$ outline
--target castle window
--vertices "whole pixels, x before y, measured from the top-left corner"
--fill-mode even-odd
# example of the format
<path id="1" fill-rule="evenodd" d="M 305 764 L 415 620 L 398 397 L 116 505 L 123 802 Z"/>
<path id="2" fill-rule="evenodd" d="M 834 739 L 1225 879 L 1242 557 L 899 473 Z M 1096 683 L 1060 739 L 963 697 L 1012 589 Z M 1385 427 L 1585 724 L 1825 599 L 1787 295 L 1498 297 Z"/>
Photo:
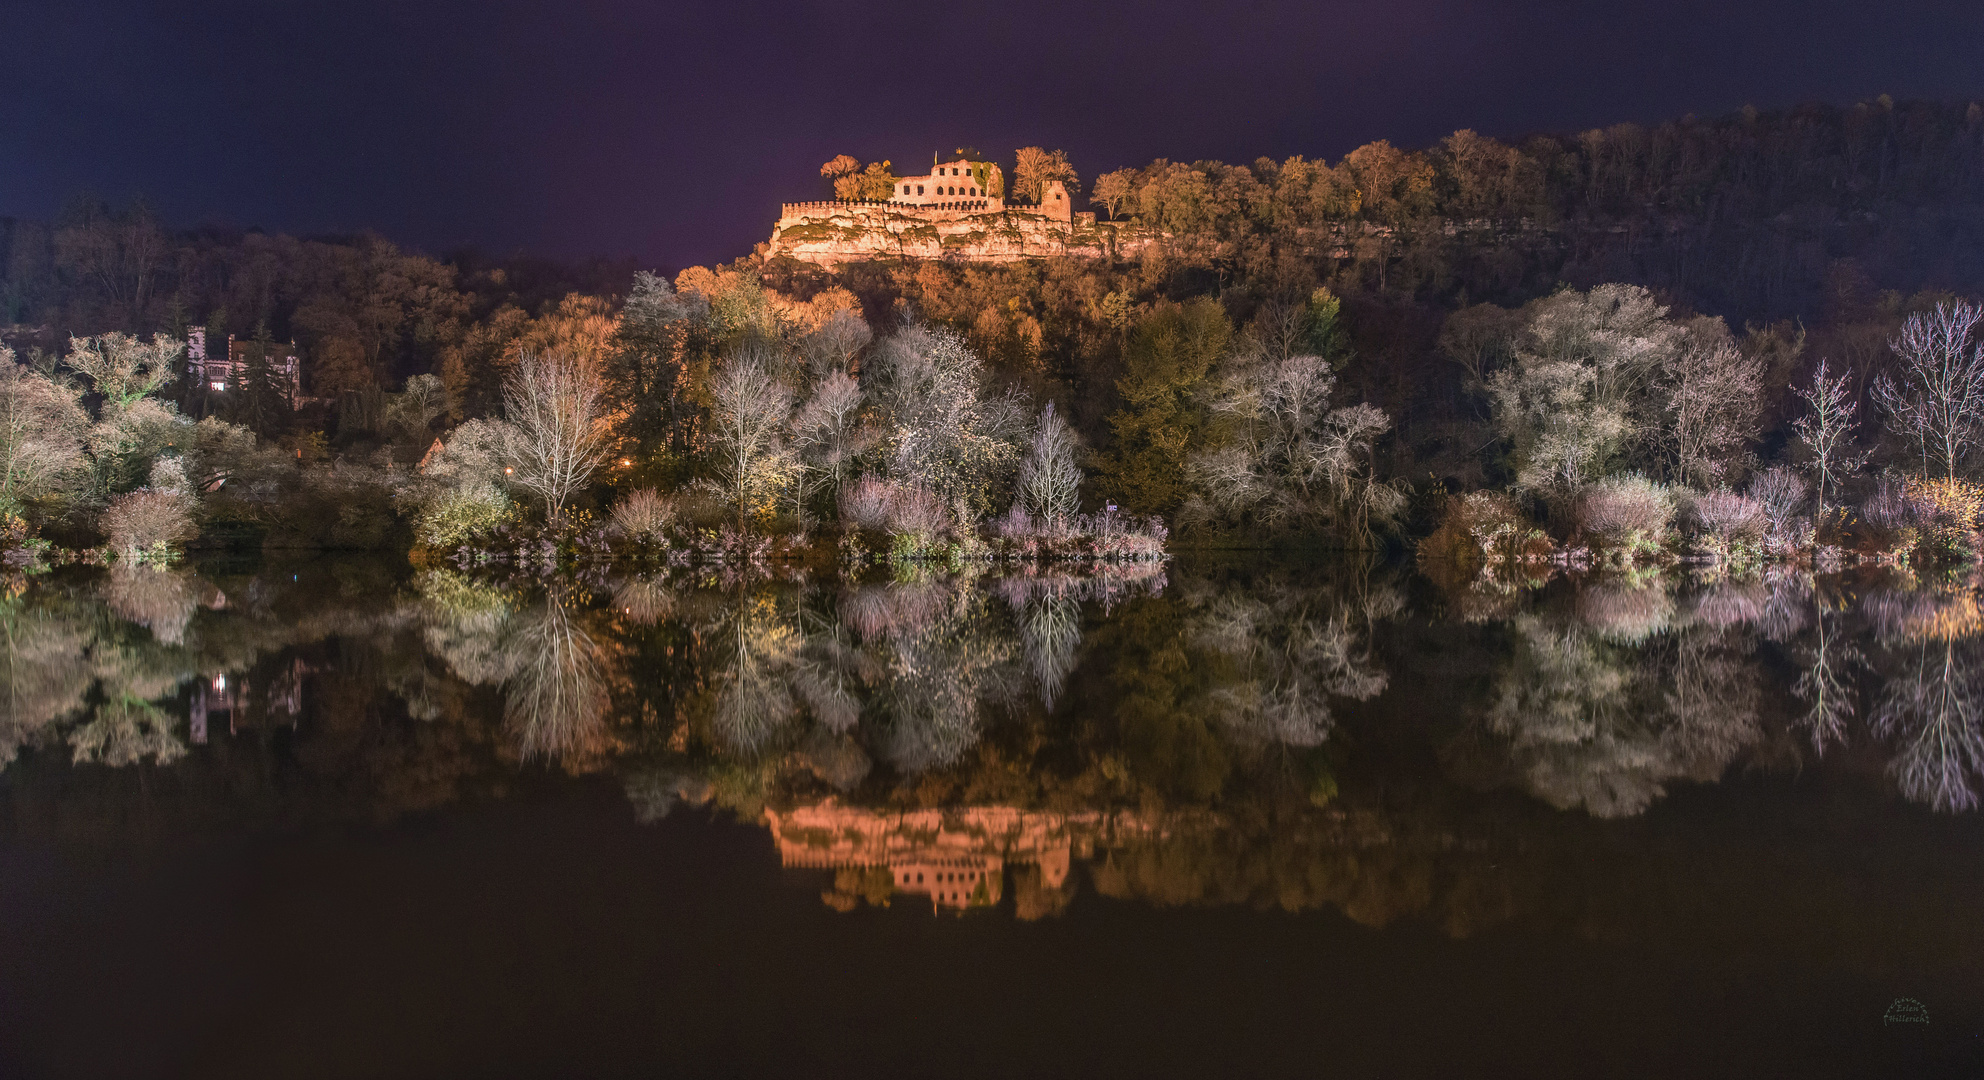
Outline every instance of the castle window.
<path id="1" fill-rule="evenodd" d="M 920 195 L 924 194 L 924 185 L 918 185 L 916 189 L 916 194 Z"/>

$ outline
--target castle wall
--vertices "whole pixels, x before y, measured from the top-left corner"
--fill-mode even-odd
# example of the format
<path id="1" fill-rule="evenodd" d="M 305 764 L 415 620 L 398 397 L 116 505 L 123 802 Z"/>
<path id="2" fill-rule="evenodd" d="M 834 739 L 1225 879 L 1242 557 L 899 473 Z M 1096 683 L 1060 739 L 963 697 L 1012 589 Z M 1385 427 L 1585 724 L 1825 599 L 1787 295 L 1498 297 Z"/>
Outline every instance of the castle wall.
<path id="1" fill-rule="evenodd" d="M 1122 257 L 1134 255 L 1150 242 L 1149 234 L 1134 225 L 1116 222 L 1097 222 L 1092 214 L 1073 215 L 1064 190 L 1057 210 L 1051 201 L 1040 207 L 994 207 L 991 200 L 961 200 L 959 205 L 914 206 L 896 202 L 872 203 L 822 202 L 784 204 L 767 252 L 821 265 L 894 258 L 1000 263 L 1053 256 Z"/>

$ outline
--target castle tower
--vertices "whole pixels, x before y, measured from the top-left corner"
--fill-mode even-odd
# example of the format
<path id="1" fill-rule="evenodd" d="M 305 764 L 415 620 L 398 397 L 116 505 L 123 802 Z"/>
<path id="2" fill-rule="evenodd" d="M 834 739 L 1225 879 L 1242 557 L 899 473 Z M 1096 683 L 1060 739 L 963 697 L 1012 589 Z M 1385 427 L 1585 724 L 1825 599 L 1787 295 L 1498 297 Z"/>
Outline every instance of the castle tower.
<path id="1" fill-rule="evenodd" d="M 1072 201 L 1062 182 L 1057 179 L 1045 183 L 1043 187 L 1039 212 L 1051 219 L 1066 222 L 1072 222 Z"/>
<path id="2" fill-rule="evenodd" d="M 189 380 L 196 385 L 205 381 L 207 357 L 206 346 L 206 325 L 191 325 L 187 329 L 187 373 Z"/>

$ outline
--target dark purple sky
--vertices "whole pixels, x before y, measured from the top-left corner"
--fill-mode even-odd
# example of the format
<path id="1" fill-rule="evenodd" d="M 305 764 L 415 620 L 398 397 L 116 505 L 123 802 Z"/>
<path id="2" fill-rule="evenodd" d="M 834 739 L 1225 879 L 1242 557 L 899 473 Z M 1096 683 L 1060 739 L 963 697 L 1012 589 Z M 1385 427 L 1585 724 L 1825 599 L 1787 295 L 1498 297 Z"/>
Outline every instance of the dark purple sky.
<path id="1" fill-rule="evenodd" d="M 1820 100 L 1846 103 L 1879 95 L 1984 98 L 1984 3 L 1810 0 L 1678 2 L 1169 0 L 858 3 L 386 0 L 292 3 L 275 0 L 0 0 L 0 214 L 48 218 L 78 190 L 120 200 L 141 192 L 174 223 L 214 220 L 292 232 L 373 229 L 431 253 L 466 244 L 563 256 L 630 255 L 665 268 L 735 258 L 768 234 L 780 201 L 820 197 L 819 163 L 838 151 L 919 166 L 931 151 L 972 144 L 1006 161 L 1021 144 L 1065 148 L 1084 177 L 1157 158 L 1336 157 L 1373 138 L 1422 146 L 1461 126 L 1503 136 Z"/>

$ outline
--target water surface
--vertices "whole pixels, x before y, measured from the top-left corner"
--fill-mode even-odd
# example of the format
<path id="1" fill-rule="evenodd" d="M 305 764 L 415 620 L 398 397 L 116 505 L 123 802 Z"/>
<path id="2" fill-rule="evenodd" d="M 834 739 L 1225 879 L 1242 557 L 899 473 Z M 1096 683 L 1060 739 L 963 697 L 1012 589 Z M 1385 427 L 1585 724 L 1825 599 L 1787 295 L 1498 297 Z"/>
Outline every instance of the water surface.
<path id="1" fill-rule="evenodd" d="M 0 920 L 0 1072 L 10 1076 L 911 1075 L 1931 1075 L 1980 1069 L 1984 626 L 1975 580 L 1904 576 L 1439 581 L 1382 563 L 1193 559 L 1111 572 L 837 574 L 756 567 L 675 567 L 659 574 L 506 582 L 360 559 L 77 574 L 20 582 L 0 610 Z"/>

